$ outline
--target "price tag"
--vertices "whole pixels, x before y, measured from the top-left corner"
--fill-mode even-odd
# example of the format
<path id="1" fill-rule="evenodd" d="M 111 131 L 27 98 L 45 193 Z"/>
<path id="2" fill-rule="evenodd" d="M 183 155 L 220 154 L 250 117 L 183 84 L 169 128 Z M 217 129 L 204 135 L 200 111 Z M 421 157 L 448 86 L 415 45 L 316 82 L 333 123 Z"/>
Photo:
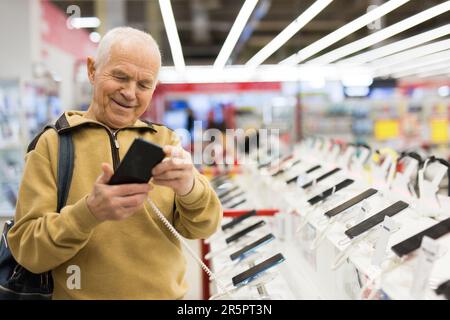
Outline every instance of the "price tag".
<path id="1" fill-rule="evenodd" d="M 398 229 L 398 225 L 390 216 L 386 216 L 383 222 L 379 227 L 378 236 L 375 246 L 375 250 L 374 254 L 372 258 L 372 264 L 380 267 L 385 255 L 389 239 L 392 233 Z"/>
<path id="2" fill-rule="evenodd" d="M 413 282 L 410 294 L 413 299 L 421 299 L 424 297 L 429 281 L 430 276 L 434 263 L 438 256 L 439 250 L 439 245 L 437 241 L 430 238 L 425 235 L 422 240 L 421 247 L 417 259 L 417 266 L 414 273 L 413 278 Z"/>

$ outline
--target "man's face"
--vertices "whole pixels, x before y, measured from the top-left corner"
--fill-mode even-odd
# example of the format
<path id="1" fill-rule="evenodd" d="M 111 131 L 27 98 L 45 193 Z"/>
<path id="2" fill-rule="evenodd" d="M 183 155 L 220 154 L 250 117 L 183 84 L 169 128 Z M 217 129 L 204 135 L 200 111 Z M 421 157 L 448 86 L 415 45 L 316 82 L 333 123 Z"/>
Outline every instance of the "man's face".
<path id="1" fill-rule="evenodd" d="M 93 59 L 88 58 L 88 66 L 89 76 L 94 88 L 94 93 L 93 102 L 90 107 L 95 116 L 96 120 L 101 122 L 111 128 L 116 129 L 132 125 L 145 111 L 149 105 L 156 86 L 157 77 L 160 66 L 160 57 L 157 49 L 141 42 L 136 41 L 117 44 L 112 46 L 108 60 L 97 70 L 95 70 Z"/>

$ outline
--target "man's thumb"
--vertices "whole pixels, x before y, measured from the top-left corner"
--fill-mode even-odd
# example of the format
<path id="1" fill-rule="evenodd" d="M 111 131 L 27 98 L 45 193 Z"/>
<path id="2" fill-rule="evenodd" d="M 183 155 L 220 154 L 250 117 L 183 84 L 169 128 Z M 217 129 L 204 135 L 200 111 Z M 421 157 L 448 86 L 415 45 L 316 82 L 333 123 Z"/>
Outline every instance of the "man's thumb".
<path id="1" fill-rule="evenodd" d="M 99 177 L 97 181 L 98 182 L 103 184 L 107 184 L 111 178 L 114 172 L 110 164 L 106 163 L 102 163 L 102 170 L 103 172 Z"/>

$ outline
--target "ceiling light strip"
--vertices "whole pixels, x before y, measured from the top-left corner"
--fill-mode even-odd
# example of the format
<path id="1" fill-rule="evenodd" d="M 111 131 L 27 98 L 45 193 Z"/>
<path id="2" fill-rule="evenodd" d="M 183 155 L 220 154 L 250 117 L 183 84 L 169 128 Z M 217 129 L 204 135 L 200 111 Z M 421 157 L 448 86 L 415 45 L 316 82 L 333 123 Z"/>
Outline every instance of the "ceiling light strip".
<path id="1" fill-rule="evenodd" d="M 246 24 L 258 1 L 259 0 L 246 0 L 239 13 L 219 53 L 214 63 L 214 68 L 220 69 L 224 67 L 228 60 Z"/>
<path id="2" fill-rule="evenodd" d="M 450 34 L 450 24 L 449 24 L 430 30 L 414 36 L 398 41 L 392 43 L 376 49 L 371 50 L 355 56 L 339 61 L 339 63 L 346 64 L 360 64 L 372 61 L 416 46 L 433 40 L 444 36 Z"/>
<path id="3" fill-rule="evenodd" d="M 415 68 L 411 70 L 399 72 L 392 73 L 392 77 L 397 78 L 403 77 L 411 75 L 429 72 L 439 70 L 445 69 L 449 67 L 450 67 L 450 61 L 443 63 L 443 60 L 439 61 L 434 62 L 436 63 L 431 63 L 422 67 L 418 68 Z M 449 58 L 446 60 L 450 60 L 450 56 Z"/>
<path id="4" fill-rule="evenodd" d="M 400 73 L 411 70 L 416 69 L 433 64 L 443 62 L 450 60 L 450 49 L 445 51 L 436 53 L 425 56 L 420 59 L 417 59 L 412 62 L 406 60 L 404 63 L 397 65 L 393 67 L 388 67 L 380 69 L 373 74 L 380 75 L 391 74 L 396 73 Z"/>
<path id="5" fill-rule="evenodd" d="M 402 5 L 411 0 L 391 0 L 350 22 L 333 32 L 297 52 L 297 53 L 280 62 L 282 64 L 297 64 L 305 60 L 354 32 L 364 27 L 370 23 L 378 19 Z"/>
<path id="6" fill-rule="evenodd" d="M 165 27 L 169 43 L 175 68 L 178 72 L 182 72 L 185 68 L 185 63 L 182 51 L 182 49 L 179 37 L 171 4 L 170 0 L 159 0 L 159 3 L 164 25 Z"/>
<path id="7" fill-rule="evenodd" d="M 254 68 L 261 64 L 276 51 L 281 47 L 318 14 L 334 0 L 317 0 L 291 23 L 247 62 L 245 65 Z M 404 1 L 410 1 L 408 0 L 401 0 Z"/>
<path id="8" fill-rule="evenodd" d="M 383 29 L 375 33 L 331 51 L 308 62 L 312 64 L 327 64 L 333 62 L 351 54 L 357 52 L 382 41 L 412 27 L 437 16 L 450 10 L 450 1 L 445 2 L 435 6 Z"/>

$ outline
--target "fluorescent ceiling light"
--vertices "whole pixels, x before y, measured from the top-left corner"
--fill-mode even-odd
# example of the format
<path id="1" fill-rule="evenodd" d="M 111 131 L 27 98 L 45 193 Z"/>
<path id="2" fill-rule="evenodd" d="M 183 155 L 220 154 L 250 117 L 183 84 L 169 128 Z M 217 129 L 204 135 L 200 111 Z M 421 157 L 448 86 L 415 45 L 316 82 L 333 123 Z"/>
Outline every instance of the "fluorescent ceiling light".
<path id="1" fill-rule="evenodd" d="M 280 62 L 283 64 L 296 64 L 305 60 L 336 42 L 344 38 L 355 31 L 360 29 L 390 12 L 409 1 L 411 0 L 391 0 L 361 16 L 324 37 L 299 51 L 295 54 Z"/>
<path id="2" fill-rule="evenodd" d="M 450 49 L 450 39 L 435 42 L 398 53 L 381 59 L 376 60 L 369 64 L 375 70 L 379 70 L 380 73 L 389 73 L 391 66 L 404 63 L 420 57 L 426 56 L 434 53 Z"/>
<path id="3" fill-rule="evenodd" d="M 74 28 L 78 29 L 83 28 L 96 28 L 100 26 L 101 22 L 99 18 L 95 17 L 76 17 L 74 18 L 70 18 L 71 24 Z"/>
<path id="4" fill-rule="evenodd" d="M 418 74 L 417 76 L 420 78 L 433 77 L 442 75 L 446 76 L 450 78 L 450 68 L 441 70 L 434 71 L 430 71 Z"/>
<path id="5" fill-rule="evenodd" d="M 435 64 L 449 60 L 450 60 L 450 50 L 440 52 L 436 53 L 425 56 L 423 58 L 412 61 L 414 62 L 407 61 L 394 67 L 388 68 L 383 68 L 382 70 L 373 72 L 377 75 L 381 75 L 397 73 L 402 73 L 406 71 L 412 70 Z"/>
<path id="6" fill-rule="evenodd" d="M 394 42 L 376 49 L 371 50 L 355 56 L 339 61 L 339 63 L 346 64 L 360 64 L 375 60 L 404 50 L 409 48 L 414 47 L 420 44 L 428 42 L 443 36 L 450 34 L 450 24 L 445 25 L 402 40 Z"/>
<path id="7" fill-rule="evenodd" d="M 261 64 L 285 43 L 318 14 L 327 6 L 334 0 L 317 0 L 307 9 L 291 23 L 272 40 L 249 60 L 246 65 L 253 68 Z M 401 0 L 404 1 L 410 1 L 408 0 Z"/>
<path id="8" fill-rule="evenodd" d="M 90 40 L 94 43 L 98 43 L 101 39 L 101 35 L 97 32 L 93 32 L 89 34 L 89 36 Z"/>
<path id="9" fill-rule="evenodd" d="M 177 30 L 174 16 L 170 0 L 159 0 L 159 3 L 162 16 L 171 50 L 173 61 L 176 69 L 180 72 L 184 70 L 185 64 L 180 41 Z"/>
<path id="10" fill-rule="evenodd" d="M 246 0 L 239 13 L 219 53 L 214 64 L 214 68 L 223 68 L 228 60 L 246 24 L 258 1 L 259 0 Z"/>
<path id="11" fill-rule="evenodd" d="M 425 65 L 422 67 L 415 68 L 411 70 L 396 72 L 392 74 L 392 77 L 397 78 L 399 78 L 413 75 L 417 74 L 426 73 L 439 70 L 446 69 L 450 67 L 450 61 L 445 63 L 441 63 L 442 61 L 440 62 L 432 63 Z M 449 56 L 447 60 L 450 60 L 450 56 Z"/>
<path id="12" fill-rule="evenodd" d="M 412 27 L 450 10 L 450 0 L 426 10 L 401 21 L 363 38 L 331 51 L 308 62 L 312 64 L 327 64 L 364 49 Z"/>
<path id="13" fill-rule="evenodd" d="M 345 72 L 342 72 L 337 65 L 318 66 L 310 65 L 282 66 L 278 64 L 272 65 L 264 64 L 255 69 L 250 68 L 244 65 L 231 65 L 219 70 L 211 66 L 186 66 L 185 70 L 181 73 L 176 71 L 174 67 L 162 67 L 158 78 L 161 83 L 210 83 L 233 82 L 257 82 L 278 81 L 283 82 L 296 81 L 306 81 L 304 82 L 318 81 L 322 82 L 327 81 L 339 81 L 350 75 L 355 75 L 359 77 L 368 79 L 371 75 L 371 70 L 364 66 L 360 66 L 345 68 Z"/>

